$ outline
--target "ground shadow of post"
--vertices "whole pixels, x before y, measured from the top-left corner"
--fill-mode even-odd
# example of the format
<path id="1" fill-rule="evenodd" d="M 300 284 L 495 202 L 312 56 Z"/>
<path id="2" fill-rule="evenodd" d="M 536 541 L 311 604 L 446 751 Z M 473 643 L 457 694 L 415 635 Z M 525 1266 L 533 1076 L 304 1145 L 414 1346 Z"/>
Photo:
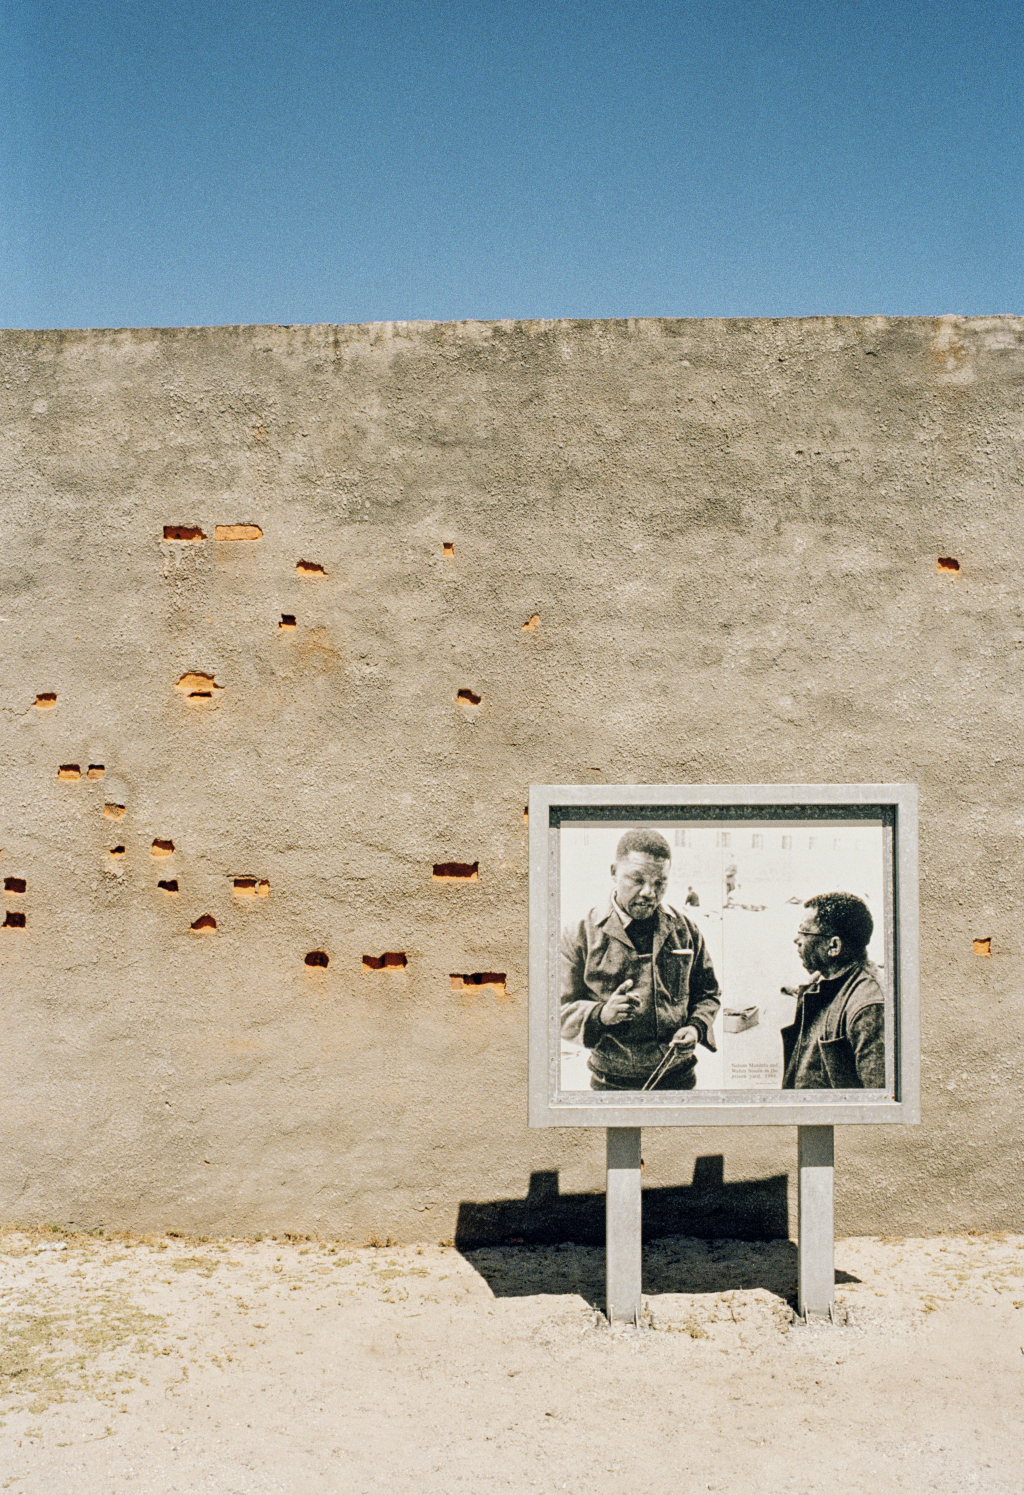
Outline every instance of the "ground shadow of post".
<path id="1" fill-rule="evenodd" d="M 712 1292 L 763 1287 L 788 1302 L 795 1302 L 797 1255 L 789 1236 L 788 1175 L 725 1183 L 723 1155 L 697 1157 L 690 1185 L 643 1189 L 643 1236 L 644 1240 L 643 1289 L 646 1294 Z M 455 1243 L 497 1296 L 578 1293 L 596 1306 L 603 1302 L 605 1209 L 604 1193 L 561 1194 L 557 1171 L 532 1173 L 526 1198 L 460 1203 Z M 837 1281 L 854 1280 L 838 1272 Z"/>

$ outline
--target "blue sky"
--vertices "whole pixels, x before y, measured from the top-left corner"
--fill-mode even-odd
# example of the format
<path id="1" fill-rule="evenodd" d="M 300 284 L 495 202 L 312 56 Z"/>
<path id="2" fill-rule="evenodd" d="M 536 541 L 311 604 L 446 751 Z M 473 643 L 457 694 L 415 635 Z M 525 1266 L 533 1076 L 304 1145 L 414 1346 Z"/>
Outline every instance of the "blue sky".
<path id="1" fill-rule="evenodd" d="M 211 0 L 0 0 L 0 326 L 50 327 L 526 317 L 741 316 L 1024 312 L 1024 7 L 1019 0 L 679 0 L 679 4 L 551 0 L 365 0 L 365 4 Z"/>

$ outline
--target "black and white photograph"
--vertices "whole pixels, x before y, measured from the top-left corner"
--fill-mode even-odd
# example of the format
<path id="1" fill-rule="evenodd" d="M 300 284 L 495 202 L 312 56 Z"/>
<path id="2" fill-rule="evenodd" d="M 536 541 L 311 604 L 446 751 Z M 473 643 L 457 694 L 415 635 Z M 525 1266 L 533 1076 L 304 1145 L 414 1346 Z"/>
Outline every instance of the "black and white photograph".
<path id="1" fill-rule="evenodd" d="M 568 819 L 559 826 L 558 965 L 559 1087 L 562 1092 L 674 1092 L 681 1101 L 687 1092 L 841 1092 L 855 1099 L 883 1098 L 893 1092 L 893 910 L 890 827 L 882 817 L 845 818 L 841 811 L 828 818 L 774 815 L 680 820 L 666 814 L 630 819 Z"/>

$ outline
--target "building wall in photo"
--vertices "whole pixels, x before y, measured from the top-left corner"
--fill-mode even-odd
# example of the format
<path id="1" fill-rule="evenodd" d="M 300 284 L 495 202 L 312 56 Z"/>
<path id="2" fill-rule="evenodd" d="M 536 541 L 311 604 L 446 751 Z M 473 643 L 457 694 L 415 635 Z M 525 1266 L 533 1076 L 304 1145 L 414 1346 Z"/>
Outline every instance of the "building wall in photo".
<path id="1" fill-rule="evenodd" d="M 527 791 L 530 783 L 917 781 L 921 789 L 923 1118 L 920 1128 L 846 1128 L 837 1136 L 837 1227 L 847 1233 L 1019 1228 L 1022 1220 L 1022 846 L 1024 319 L 557 322 L 4 333 L 0 479 L 3 506 L 0 857 L 3 880 L 0 1217 L 24 1223 L 411 1240 L 591 1232 L 603 1176 L 603 1136 L 526 1128 Z M 645 1185 L 663 1228 L 778 1233 L 796 1137 L 785 1129 L 645 1132 Z"/>

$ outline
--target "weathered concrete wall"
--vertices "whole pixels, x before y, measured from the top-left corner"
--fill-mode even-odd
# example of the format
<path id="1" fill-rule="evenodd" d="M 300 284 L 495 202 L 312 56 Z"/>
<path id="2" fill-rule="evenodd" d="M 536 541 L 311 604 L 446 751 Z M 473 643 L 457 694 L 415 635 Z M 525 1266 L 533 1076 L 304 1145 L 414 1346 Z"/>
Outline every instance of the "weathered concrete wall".
<path id="1" fill-rule="evenodd" d="M 0 929 L 3 1011 L 0 1217 L 210 1231 L 288 1230 L 435 1239 L 453 1234 L 459 1202 L 522 1198 L 531 1172 L 560 1169 L 563 1194 L 602 1186 L 602 1136 L 525 1128 L 527 860 L 523 811 L 529 782 L 917 780 L 922 790 L 924 1125 L 848 1130 L 839 1134 L 839 1228 L 854 1233 L 1021 1226 L 1022 727 L 1024 320 L 562 323 L 239 328 L 3 335 L 2 859 L 6 905 L 26 926 Z M 727 1181 L 793 1173 L 793 1132 L 646 1133 L 647 1180 L 654 1189 L 688 1182 L 695 1155 L 724 1152 Z M 453 991 L 451 972 L 506 971 L 508 990 Z M 478 881 L 433 881 L 433 863 L 479 862 Z M 214 677 L 213 695 L 190 698 L 175 686 L 188 673 Z M 215 540 L 216 525 L 259 525 L 260 540 Z M 406 968 L 364 969 L 362 956 L 404 951 Z M 237 896 L 234 878 L 269 882 L 268 896 Z M 195 526 L 206 540 L 163 540 L 164 526 Z M 992 937 L 991 958 L 973 954 L 973 938 Z"/>

